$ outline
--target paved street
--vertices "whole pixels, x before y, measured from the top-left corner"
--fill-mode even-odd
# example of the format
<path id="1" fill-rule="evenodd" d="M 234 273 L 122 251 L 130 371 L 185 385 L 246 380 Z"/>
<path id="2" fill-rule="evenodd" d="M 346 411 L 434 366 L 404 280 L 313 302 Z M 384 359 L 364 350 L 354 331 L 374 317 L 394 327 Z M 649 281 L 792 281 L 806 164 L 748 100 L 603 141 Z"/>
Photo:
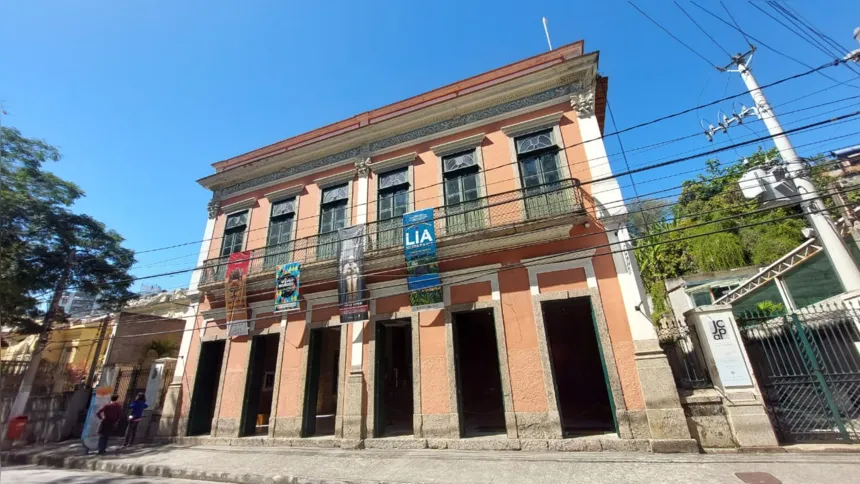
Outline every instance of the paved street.
<path id="1" fill-rule="evenodd" d="M 87 462 L 95 461 L 101 470 L 109 470 L 112 465 L 139 465 L 141 471 L 159 466 L 186 470 L 180 477 L 194 477 L 223 480 L 228 477 L 234 482 L 263 482 L 276 476 L 313 479 L 317 482 L 416 483 L 587 483 L 743 483 L 736 473 L 768 473 L 778 480 L 749 480 L 745 482 L 797 484 L 840 484 L 860 481 L 860 453 L 743 454 L 709 454 L 589 453 L 476 452 L 444 450 L 418 450 L 414 451 L 380 450 L 347 451 L 338 449 L 302 449 L 286 447 L 165 446 L 161 447 L 140 447 L 102 458 L 86 456 Z M 79 446 L 55 447 L 49 452 L 55 455 L 80 455 Z"/>
<path id="2" fill-rule="evenodd" d="M 17 466 L 9 468 L 4 467 L 0 473 L 0 483 L 5 484 L 9 483 L 18 484 L 49 484 L 53 483 L 74 484 L 191 484 L 207 484 L 203 481 L 193 481 L 173 479 L 166 479 L 147 477 L 133 477 L 109 473 L 56 469 L 32 466 Z"/>

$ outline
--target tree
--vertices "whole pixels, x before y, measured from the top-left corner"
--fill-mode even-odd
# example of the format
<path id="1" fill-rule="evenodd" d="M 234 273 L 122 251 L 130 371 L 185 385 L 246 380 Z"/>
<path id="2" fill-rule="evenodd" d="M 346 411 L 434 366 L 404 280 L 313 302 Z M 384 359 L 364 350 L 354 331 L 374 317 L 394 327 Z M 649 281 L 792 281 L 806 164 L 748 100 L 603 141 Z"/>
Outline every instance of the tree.
<path id="1" fill-rule="evenodd" d="M 724 164 L 715 159 L 706 161 L 705 173 L 682 183 L 682 191 L 666 219 L 671 221 L 649 225 L 635 252 L 644 282 L 652 298 L 656 319 L 669 310 L 665 300 L 665 279 L 692 273 L 726 270 L 751 265 L 768 265 L 804 241 L 801 230 L 806 224 L 803 218 L 782 219 L 788 215 L 800 215 L 799 207 L 791 206 L 762 211 L 758 202 L 745 199 L 737 186 L 740 178 L 749 168 L 769 164 L 779 153 L 774 149 L 768 151 L 759 150 L 746 159 Z M 760 222 L 771 222 L 748 227 L 746 225 Z M 664 234 L 668 230 L 674 230 L 669 234 Z"/>
<path id="2" fill-rule="evenodd" d="M 76 255 L 68 281 L 68 287 L 99 296 L 100 304 L 109 310 L 116 310 L 133 295 L 129 290 L 132 280 L 128 272 L 135 261 L 133 251 L 122 247 L 123 238 L 90 216 L 72 212 L 69 207 L 85 194 L 78 186 L 44 170 L 43 165 L 49 162 L 57 162 L 62 158 L 59 150 L 43 141 L 24 137 L 16 128 L 2 127 L 0 131 L 0 322 L 23 332 L 39 331 L 39 321 L 44 314 L 40 306 L 50 297 L 67 262 L 68 255 L 73 249 Z"/>
<path id="3" fill-rule="evenodd" d="M 640 236 L 648 232 L 649 228 L 658 223 L 663 222 L 669 217 L 670 213 L 667 201 L 660 199 L 646 199 L 638 199 L 628 205 L 628 229 L 633 236 Z"/>

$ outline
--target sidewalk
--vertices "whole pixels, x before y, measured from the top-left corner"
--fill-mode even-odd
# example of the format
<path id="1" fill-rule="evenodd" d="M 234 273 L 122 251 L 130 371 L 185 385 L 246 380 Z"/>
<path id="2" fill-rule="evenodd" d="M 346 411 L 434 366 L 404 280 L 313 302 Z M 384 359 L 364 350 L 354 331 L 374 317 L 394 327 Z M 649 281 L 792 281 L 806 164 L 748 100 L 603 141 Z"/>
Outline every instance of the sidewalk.
<path id="1" fill-rule="evenodd" d="M 79 442 L 39 447 L 18 448 L 3 456 L 4 465 L 25 463 L 136 475 L 252 484 L 299 483 L 517 483 L 521 482 L 558 484 L 570 482 L 585 483 L 743 483 L 736 473 L 763 472 L 770 474 L 779 481 L 747 481 L 791 484 L 860 482 L 860 455 L 844 453 L 715 454 L 585 453 L 552 453 L 496 451 L 486 452 L 422 450 L 405 451 L 377 450 L 304 449 L 284 447 L 158 446 L 136 446 L 132 449 L 103 457 L 82 456 Z"/>

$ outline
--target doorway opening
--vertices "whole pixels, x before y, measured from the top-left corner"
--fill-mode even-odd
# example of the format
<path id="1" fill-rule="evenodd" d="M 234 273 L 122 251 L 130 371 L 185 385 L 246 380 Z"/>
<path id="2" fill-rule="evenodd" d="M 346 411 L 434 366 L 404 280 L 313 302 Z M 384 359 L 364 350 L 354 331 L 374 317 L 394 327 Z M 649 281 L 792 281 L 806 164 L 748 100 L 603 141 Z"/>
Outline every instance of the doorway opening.
<path id="1" fill-rule="evenodd" d="M 337 406 L 338 394 L 341 327 L 336 327 L 311 329 L 309 340 L 307 372 L 302 437 L 329 435 L 335 434 L 335 421 Z"/>
<path id="2" fill-rule="evenodd" d="M 241 424 L 241 436 L 267 435 L 272 405 L 279 340 L 280 335 L 276 334 L 256 336 L 251 339 L 251 351 L 245 389 L 244 403 Z"/>
<path id="3" fill-rule="evenodd" d="M 192 436 L 210 434 L 219 389 L 220 377 L 226 342 L 222 340 L 202 343 L 195 379 L 192 399 L 189 412 L 189 419 L 187 431 L 187 435 Z"/>
<path id="4" fill-rule="evenodd" d="M 411 320 L 377 322 L 375 334 L 375 387 L 374 432 L 376 437 L 413 434 L 413 397 Z"/>
<path id="5" fill-rule="evenodd" d="M 590 297 L 542 302 L 542 308 L 558 406 L 565 437 L 615 432 L 614 407 L 606 373 L 606 368 L 598 336 Z"/>
<path id="6" fill-rule="evenodd" d="M 506 433 L 503 397 L 494 318 L 491 310 L 476 311 L 457 313 L 453 314 L 453 324 L 454 346 L 461 434 L 463 437 Z"/>

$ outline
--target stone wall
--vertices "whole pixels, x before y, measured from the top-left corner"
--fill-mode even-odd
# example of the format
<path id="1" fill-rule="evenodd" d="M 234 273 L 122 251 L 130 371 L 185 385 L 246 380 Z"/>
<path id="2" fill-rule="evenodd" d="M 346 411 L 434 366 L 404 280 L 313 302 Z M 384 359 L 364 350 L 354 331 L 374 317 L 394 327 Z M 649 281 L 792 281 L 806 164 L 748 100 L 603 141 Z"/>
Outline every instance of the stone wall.
<path id="1" fill-rule="evenodd" d="M 31 443 L 36 442 L 57 442 L 80 435 L 83 421 L 82 412 L 86 411 L 89 402 L 90 390 L 86 388 L 81 388 L 74 391 L 40 396 L 30 396 L 25 413 L 29 418 L 24 436 L 21 440 Z M 11 395 L 0 400 L 0 426 L 5 429 L 15 396 Z"/>

